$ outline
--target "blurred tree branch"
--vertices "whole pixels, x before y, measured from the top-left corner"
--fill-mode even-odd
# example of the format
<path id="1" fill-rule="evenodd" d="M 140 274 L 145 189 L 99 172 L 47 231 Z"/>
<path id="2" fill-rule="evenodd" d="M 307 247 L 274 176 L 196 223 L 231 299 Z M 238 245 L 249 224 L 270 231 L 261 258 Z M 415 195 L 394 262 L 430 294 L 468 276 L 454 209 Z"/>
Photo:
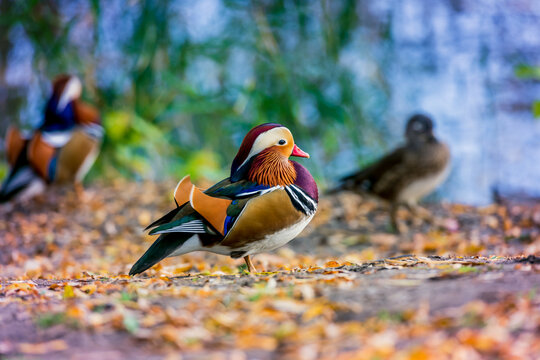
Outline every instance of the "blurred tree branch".
<path id="1" fill-rule="evenodd" d="M 43 93 L 47 92 L 49 80 L 61 72 L 77 73 L 85 83 L 84 96 L 101 108 L 107 132 L 102 153 L 93 171 L 94 176 L 156 178 L 182 175 L 203 152 L 209 159 L 210 167 L 200 166 L 201 172 L 193 175 L 215 177 L 225 175 L 224 166 L 229 163 L 244 133 L 254 125 L 263 122 L 279 122 L 291 128 L 299 143 L 309 151 L 315 150 L 320 161 L 307 164 L 319 177 L 326 175 L 324 163 L 331 161 L 344 146 L 357 150 L 360 144 L 380 144 L 381 138 L 377 122 L 387 99 L 383 69 L 377 69 L 378 76 L 359 79 L 363 86 L 359 87 L 351 66 L 343 61 L 359 43 L 388 40 L 384 36 L 367 38 L 360 35 L 362 4 L 353 0 L 331 1 L 281 1 L 241 2 L 225 0 L 210 4 L 199 16 L 215 11 L 218 15 L 203 25 L 196 25 L 199 20 L 191 18 L 197 4 L 174 0 L 161 1 L 151 0 L 108 2 L 96 0 L 81 1 L 78 6 L 53 0 L 18 2 L 0 0 L 0 25 L 6 34 L 16 26 L 21 26 L 33 49 L 33 67 Z M 0 43 L 1 82 L 4 77 L 7 58 L 14 45 L 5 37 Z M 8 106 L 15 108 L 15 101 Z"/>

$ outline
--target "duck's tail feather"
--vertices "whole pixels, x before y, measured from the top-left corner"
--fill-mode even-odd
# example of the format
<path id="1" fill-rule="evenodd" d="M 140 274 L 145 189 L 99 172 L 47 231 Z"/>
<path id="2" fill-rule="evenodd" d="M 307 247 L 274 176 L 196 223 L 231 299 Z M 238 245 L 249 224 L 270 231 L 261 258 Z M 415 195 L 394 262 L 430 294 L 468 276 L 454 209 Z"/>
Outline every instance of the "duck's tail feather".
<path id="1" fill-rule="evenodd" d="M 40 177 L 35 172 L 30 165 L 26 153 L 26 143 L 25 146 L 19 154 L 15 163 L 10 172 L 2 184 L 0 191 L 0 203 L 6 202 L 12 199 L 26 189 L 33 183 L 37 181 L 41 181 Z"/>
<path id="2" fill-rule="evenodd" d="M 159 237 L 132 267 L 128 275 L 135 275 L 143 272 L 162 260 L 169 256 L 177 249 L 183 245 L 194 234 L 186 233 L 169 233 L 160 235 Z"/>
<path id="3" fill-rule="evenodd" d="M 11 172 L 7 179 L 4 182 L 0 190 L 0 203 L 6 202 L 12 199 L 21 193 L 26 189 L 28 189 L 33 182 L 37 181 L 41 181 L 40 177 L 36 174 L 30 166 L 24 166 Z"/>
<path id="4" fill-rule="evenodd" d="M 339 180 L 339 184 L 333 188 L 326 191 L 326 194 L 329 195 L 335 194 L 345 190 L 354 191 L 362 190 L 367 191 L 365 183 L 370 179 L 371 173 L 370 168 L 368 168 L 351 174 L 344 177 Z"/>

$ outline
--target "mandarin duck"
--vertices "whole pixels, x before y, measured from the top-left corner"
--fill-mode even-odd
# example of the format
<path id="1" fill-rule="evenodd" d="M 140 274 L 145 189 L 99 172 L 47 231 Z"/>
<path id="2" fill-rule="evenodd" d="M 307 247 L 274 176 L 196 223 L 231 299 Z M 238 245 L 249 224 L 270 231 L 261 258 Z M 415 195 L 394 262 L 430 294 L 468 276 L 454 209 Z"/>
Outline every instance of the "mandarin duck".
<path id="1" fill-rule="evenodd" d="M 26 135 L 13 126 L 8 129 L 5 139 L 7 159 L 10 166 L 10 172 L 0 191 L 0 202 L 7 201 L 15 197 L 22 198 L 28 198 L 43 191 L 46 184 L 74 183 L 76 191 L 80 195 L 82 188 L 81 182 L 98 155 L 101 138 L 103 134 L 99 113 L 96 109 L 80 100 L 82 88 L 80 80 L 76 76 L 62 75 L 54 80 L 52 94 L 45 108 L 44 120 L 34 132 Z"/>
<path id="2" fill-rule="evenodd" d="M 279 124 L 266 123 L 253 128 L 245 137 L 236 156 L 233 160 L 229 177 L 203 191 L 192 184 L 189 176 L 184 177 L 178 184 L 174 192 L 174 197 L 177 207 L 151 224 L 145 229 L 151 229 L 150 234 L 160 234 L 158 238 L 133 266 L 128 274 L 133 275 L 143 272 L 166 257 L 177 256 L 195 251 L 206 251 L 229 256 L 233 258 L 244 258 L 249 272 L 256 271 L 249 256 L 273 250 L 286 244 L 298 235 L 312 219 L 317 209 L 318 199 L 318 191 L 315 181 L 307 169 L 297 162 L 289 160 L 289 156 L 310 157 L 296 145 L 290 130 Z"/>
<path id="3" fill-rule="evenodd" d="M 408 120 L 405 131 L 406 142 L 403 146 L 399 147 L 371 165 L 342 179 L 340 186 L 332 191 L 341 190 L 348 190 L 363 193 L 369 193 L 389 202 L 391 206 L 391 223 L 396 232 L 400 232 L 397 221 L 397 212 L 400 205 L 404 205 L 413 215 L 417 214 L 415 208 L 418 201 L 435 190 L 448 176 L 450 168 L 450 153 L 447 145 L 437 140 L 433 133 L 433 121 L 425 115 L 418 114 L 413 116 Z"/>

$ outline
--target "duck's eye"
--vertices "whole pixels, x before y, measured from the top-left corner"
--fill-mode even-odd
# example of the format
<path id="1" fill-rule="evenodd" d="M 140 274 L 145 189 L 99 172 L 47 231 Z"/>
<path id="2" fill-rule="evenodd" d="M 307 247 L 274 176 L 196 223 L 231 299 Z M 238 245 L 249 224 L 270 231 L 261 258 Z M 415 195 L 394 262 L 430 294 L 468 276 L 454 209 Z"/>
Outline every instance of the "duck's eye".
<path id="1" fill-rule="evenodd" d="M 279 140 L 278 144 L 281 145 L 285 145 L 286 143 L 287 142 L 283 139 Z"/>

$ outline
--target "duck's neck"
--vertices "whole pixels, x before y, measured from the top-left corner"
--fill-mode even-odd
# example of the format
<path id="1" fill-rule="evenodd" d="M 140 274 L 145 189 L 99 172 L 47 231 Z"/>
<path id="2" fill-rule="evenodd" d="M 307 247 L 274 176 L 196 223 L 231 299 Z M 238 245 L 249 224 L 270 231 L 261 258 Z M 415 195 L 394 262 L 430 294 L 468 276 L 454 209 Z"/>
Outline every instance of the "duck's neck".
<path id="1" fill-rule="evenodd" d="M 256 157 L 251 165 L 248 175 L 248 180 L 267 186 L 285 186 L 293 184 L 295 181 L 297 176 L 296 171 L 292 163 L 283 155 L 271 149 L 267 149 L 262 152 Z"/>

